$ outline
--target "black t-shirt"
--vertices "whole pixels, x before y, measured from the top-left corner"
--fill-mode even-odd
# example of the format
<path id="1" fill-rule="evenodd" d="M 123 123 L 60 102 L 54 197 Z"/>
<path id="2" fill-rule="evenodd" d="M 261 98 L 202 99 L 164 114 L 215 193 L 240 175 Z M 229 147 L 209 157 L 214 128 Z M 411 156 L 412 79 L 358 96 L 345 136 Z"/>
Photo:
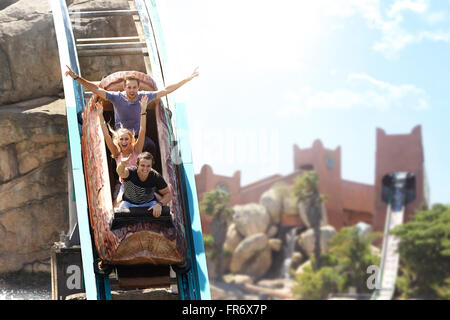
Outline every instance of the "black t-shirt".
<path id="1" fill-rule="evenodd" d="M 167 187 L 167 184 L 161 175 L 156 171 L 152 169 L 149 174 L 145 181 L 141 181 L 138 176 L 136 167 L 128 167 L 129 177 L 123 179 L 124 181 L 124 189 L 123 200 L 127 201 L 134 204 L 143 204 L 155 200 L 154 192 L 163 189 Z"/>

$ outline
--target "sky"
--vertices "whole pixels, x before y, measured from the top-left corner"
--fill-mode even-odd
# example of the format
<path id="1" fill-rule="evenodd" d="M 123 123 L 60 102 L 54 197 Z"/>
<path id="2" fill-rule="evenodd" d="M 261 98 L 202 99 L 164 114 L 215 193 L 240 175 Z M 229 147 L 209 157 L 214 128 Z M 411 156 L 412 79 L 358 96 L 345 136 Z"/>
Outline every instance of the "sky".
<path id="1" fill-rule="evenodd" d="M 216 174 L 230 176 L 241 170 L 241 186 L 274 174 L 290 174 L 293 170 L 293 145 L 308 149 L 319 138 L 328 150 L 341 146 L 342 179 L 374 185 L 376 128 L 381 128 L 388 134 L 408 134 L 417 125 L 421 125 L 426 172 L 430 189 L 431 203 L 450 203 L 450 169 L 450 149 L 447 144 L 450 133 L 450 0 L 280 0 L 276 1 L 258 0 L 166 0 L 157 2 L 168 58 L 166 82 L 173 83 L 185 78 L 198 66 L 201 75 L 171 95 L 175 100 L 186 104 L 195 173 L 199 173 L 203 164 L 210 164 Z"/>

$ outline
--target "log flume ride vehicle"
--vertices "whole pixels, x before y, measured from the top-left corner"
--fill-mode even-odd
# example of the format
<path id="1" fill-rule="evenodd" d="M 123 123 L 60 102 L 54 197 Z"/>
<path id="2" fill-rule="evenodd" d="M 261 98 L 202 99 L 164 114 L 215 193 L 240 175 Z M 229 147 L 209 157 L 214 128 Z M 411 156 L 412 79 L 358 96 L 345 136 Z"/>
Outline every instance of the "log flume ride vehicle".
<path id="1" fill-rule="evenodd" d="M 119 265 L 159 264 L 186 265 L 186 242 L 183 229 L 185 224 L 177 188 L 171 188 L 173 197 L 170 208 L 170 215 L 163 215 L 161 219 L 155 218 L 144 210 L 131 208 L 125 212 L 116 210 L 115 215 L 112 199 L 112 192 L 118 181 L 117 174 L 115 174 L 116 163 L 111 157 L 106 149 L 103 135 L 95 107 L 95 102 L 101 98 L 92 95 L 83 113 L 83 119 L 81 143 L 91 225 L 98 256 L 104 264 Z M 152 108 L 148 111 L 147 126 L 157 147 L 156 170 L 162 174 L 167 183 L 173 186 L 177 185 L 176 169 L 171 157 L 171 152 L 169 144 L 169 131 L 167 115 L 159 101 L 151 104 Z M 122 91 L 124 78 L 131 75 L 137 77 L 140 81 L 140 90 L 153 91 L 158 90 L 152 78 L 144 73 L 133 71 L 115 73 L 103 79 L 99 86 L 108 91 Z M 105 111 L 105 117 L 112 119 L 114 115 L 110 112 Z M 105 108 L 112 103 L 104 102 Z"/>

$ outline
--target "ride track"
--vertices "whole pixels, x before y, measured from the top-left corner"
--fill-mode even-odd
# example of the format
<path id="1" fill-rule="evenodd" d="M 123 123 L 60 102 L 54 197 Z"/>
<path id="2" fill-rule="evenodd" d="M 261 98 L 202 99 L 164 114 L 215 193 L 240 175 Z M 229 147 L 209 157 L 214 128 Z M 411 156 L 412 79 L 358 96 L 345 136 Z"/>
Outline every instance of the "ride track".
<path id="1" fill-rule="evenodd" d="M 78 56 L 117 55 L 132 54 L 141 56 L 144 60 L 147 73 L 151 75 L 158 87 L 165 87 L 164 74 L 167 64 L 165 48 L 155 0 L 141 0 L 129 1 L 131 10 L 78 11 L 69 13 L 65 0 L 51 0 L 51 5 L 57 39 L 66 106 L 68 133 L 68 148 L 70 152 L 69 171 L 69 193 L 73 187 L 73 195 L 69 195 L 69 213 L 77 219 L 81 251 L 85 292 L 88 300 L 111 299 L 109 278 L 98 272 L 95 265 L 96 254 L 91 236 L 90 220 L 81 144 L 82 131 L 78 121 L 78 116 L 85 109 L 85 97 L 89 96 L 78 83 L 65 75 L 65 66 L 69 65 L 75 73 L 81 75 L 80 66 L 78 60 Z M 190 264 L 190 270 L 176 273 L 180 300 L 210 300 L 210 291 L 203 240 L 189 137 L 189 132 L 184 104 L 173 102 L 171 97 L 166 96 L 161 102 L 166 116 L 169 135 L 168 142 L 177 177 L 174 188 L 177 188 L 184 214 L 184 234 L 187 246 L 186 259 Z M 99 39 L 74 39 L 70 17 L 75 15 L 86 17 L 129 15 L 138 16 L 135 22 L 139 37 L 123 37 Z M 169 113 L 172 113 L 173 125 Z"/>
<path id="2" fill-rule="evenodd" d="M 396 172 L 391 175 L 393 178 L 388 192 L 384 192 L 383 199 L 388 203 L 387 210 L 382 248 L 382 252 L 380 268 L 376 282 L 376 288 L 370 300 L 391 300 L 394 294 L 400 256 L 398 252 L 399 238 L 388 233 L 397 226 L 402 224 L 404 219 L 405 206 L 414 199 L 415 195 L 411 195 L 411 189 L 408 185 L 408 181 L 411 181 L 411 176 L 405 172 Z"/>

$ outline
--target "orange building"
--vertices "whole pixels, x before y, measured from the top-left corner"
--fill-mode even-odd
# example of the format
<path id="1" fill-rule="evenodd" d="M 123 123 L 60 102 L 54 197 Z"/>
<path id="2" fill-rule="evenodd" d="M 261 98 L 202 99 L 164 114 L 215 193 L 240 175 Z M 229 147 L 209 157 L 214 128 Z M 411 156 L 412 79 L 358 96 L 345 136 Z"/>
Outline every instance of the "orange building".
<path id="1" fill-rule="evenodd" d="M 406 171 L 414 173 L 416 180 L 416 200 L 407 206 L 405 219 L 409 220 L 419 206 L 423 203 L 427 203 L 428 195 L 426 179 L 420 126 L 416 126 L 410 134 L 398 135 L 388 135 L 381 129 L 377 129 L 375 181 L 373 185 L 344 180 L 341 176 L 341 148 L 337 146 L 335 150 L 326 149 L 320 140 L 314 141 L 312 147 L 307 149 L 301 149 L 296 145 L 292 146 L 294 153 L 293 157 L 294 171 L 287 175 L 273 175 L 245 186 L 240 183 L 241 174 L 238 170 L 232 177 L 228 177 L 214 174 L 212 168 L 205 164 L 195 178 L 200 202 L 204 193 L 219 187 L 231 193 L 231 205 L 259 202 L 261 195 L 276 183 L 283 182 L 289 185 L 306 170 L 315 170 L 318 176 L 320 193 L 327 195 L 326 208 L 328 223 L 338 230 L 344 226 L 353 225 L 361 221 L 372 225 L 375 231 L 383 231 L 386 212 L 386 205 L 381 199 L 381 180 L 384 175 L 397 171 Z M 302 221 L 298 217 L 282 216 L 281 225 L 286 226 L 301 225 Z M 202 223 L 205 233 L 209 233 L 209 217 L 202 217 Z"/>

